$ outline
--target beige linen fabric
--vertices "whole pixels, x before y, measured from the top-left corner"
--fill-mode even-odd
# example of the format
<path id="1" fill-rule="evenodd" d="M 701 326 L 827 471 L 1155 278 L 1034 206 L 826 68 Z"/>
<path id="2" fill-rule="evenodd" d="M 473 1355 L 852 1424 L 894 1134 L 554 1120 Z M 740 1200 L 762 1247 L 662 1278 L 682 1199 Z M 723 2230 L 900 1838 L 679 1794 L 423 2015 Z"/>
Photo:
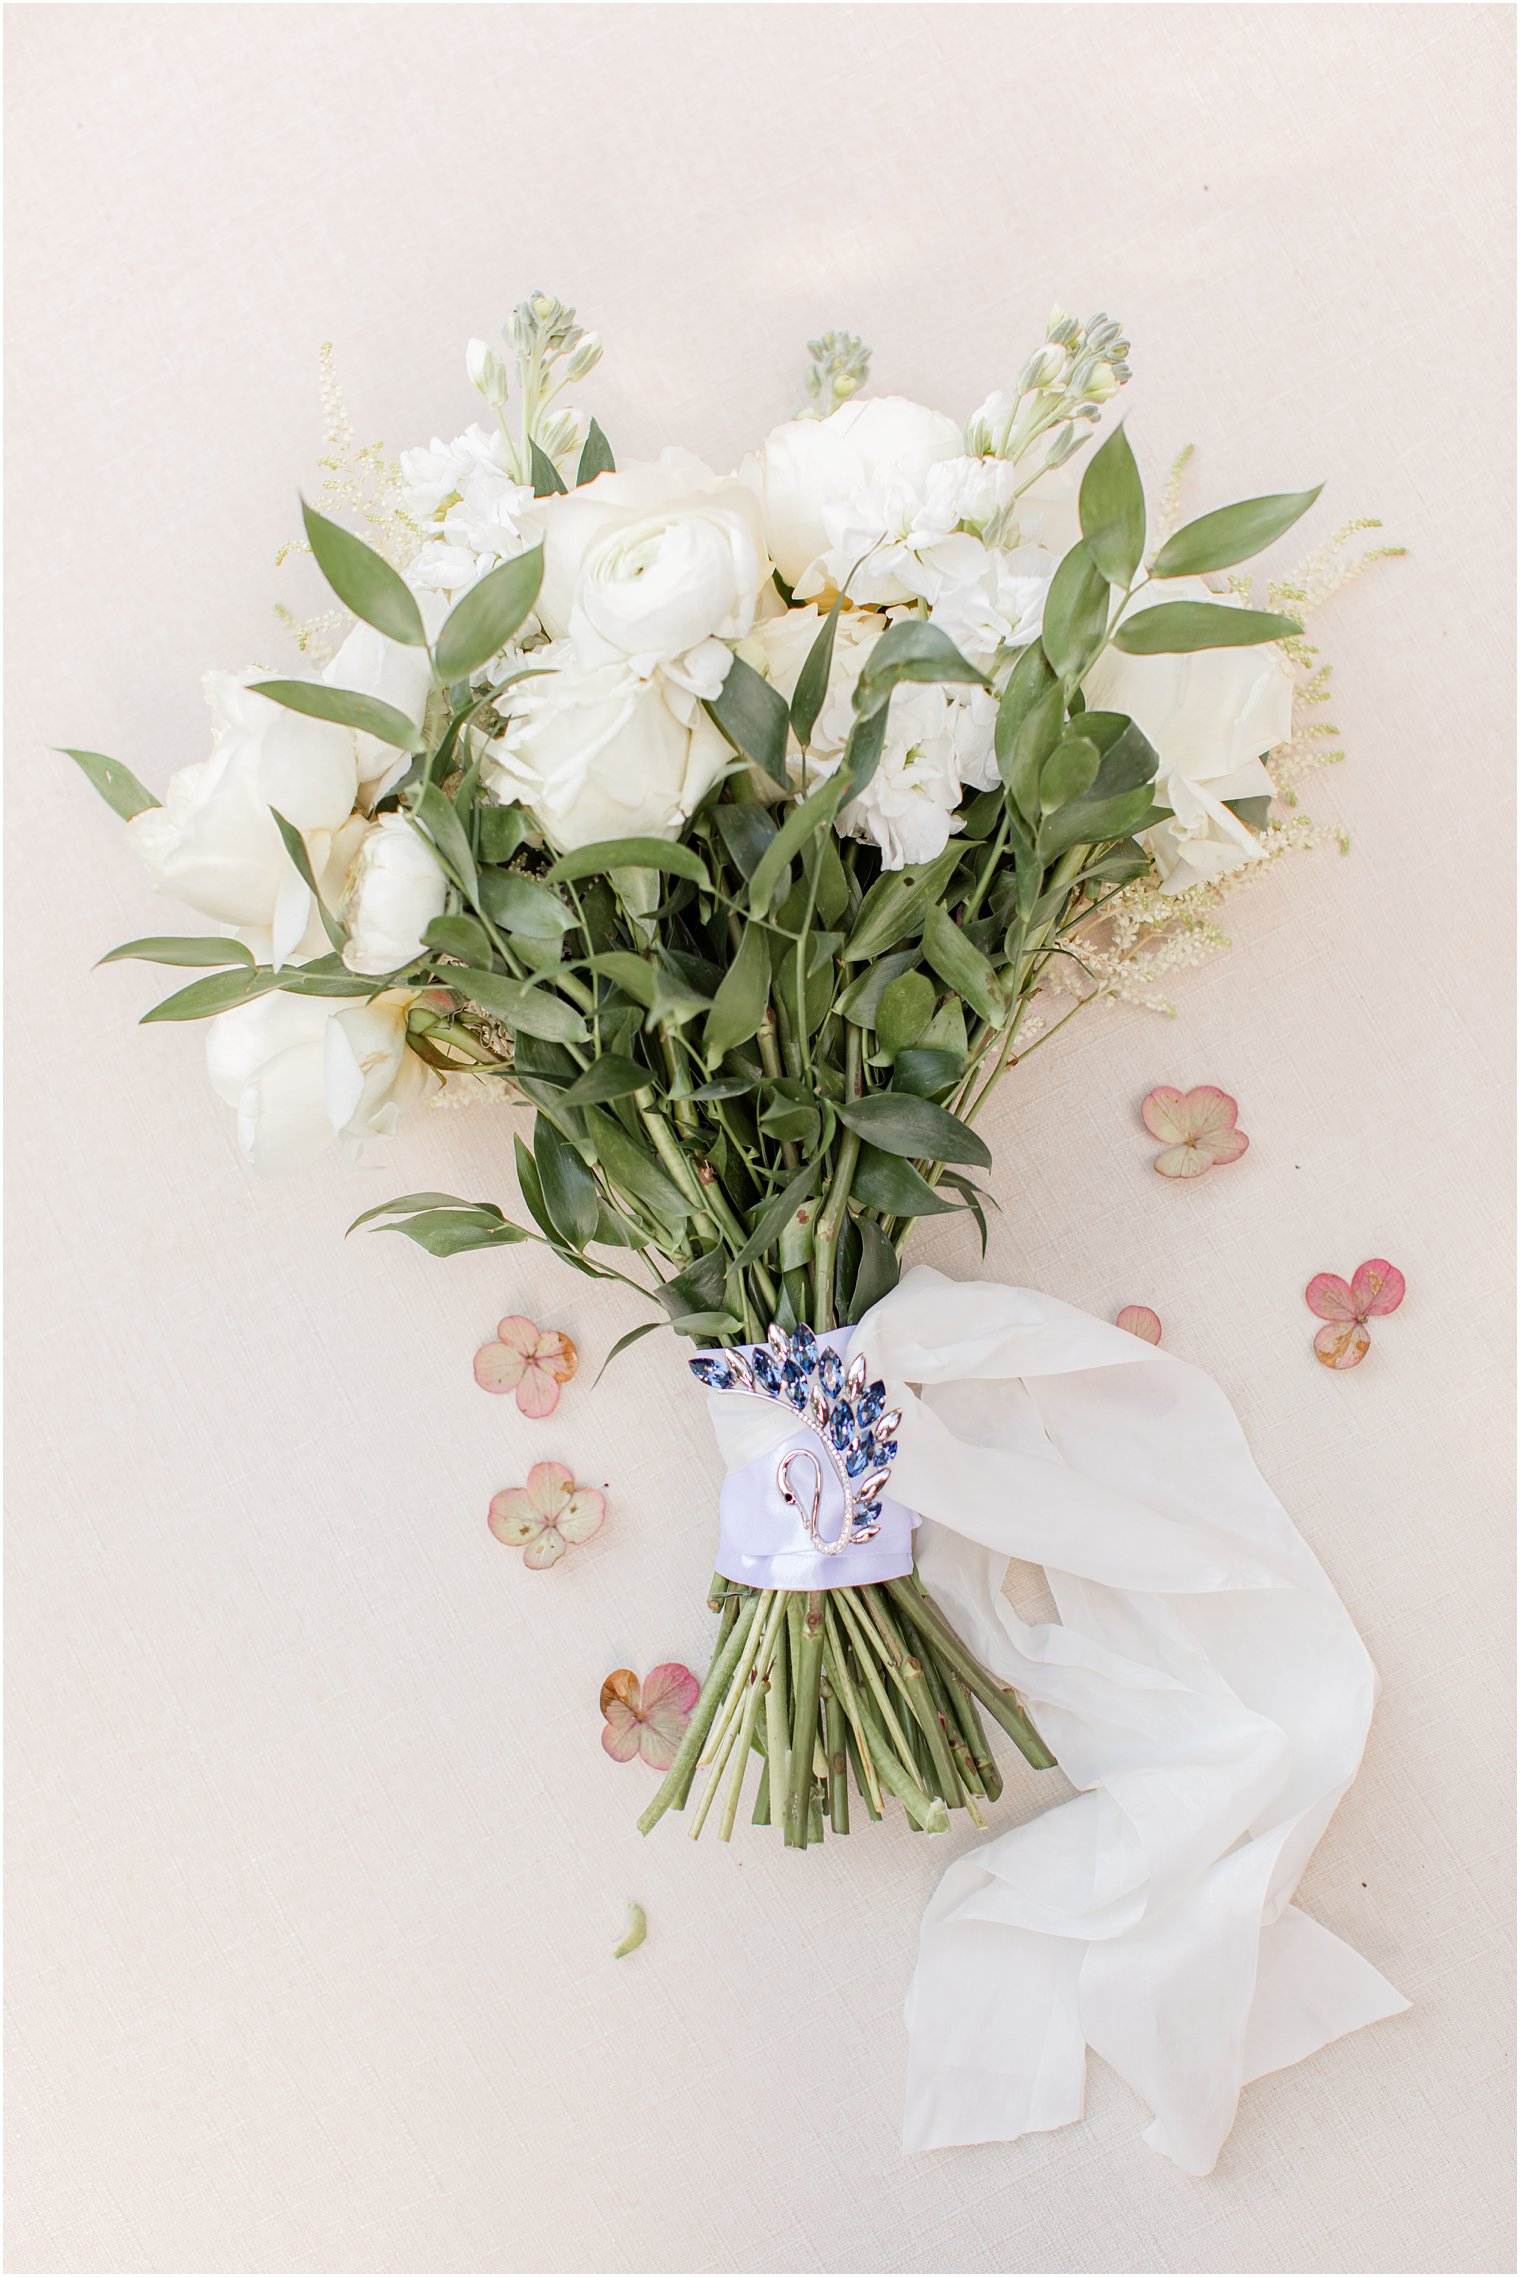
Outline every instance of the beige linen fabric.
<path id="1" fill-rule="evenodd" d="M 1489 2271 L 1513 2266 L 1509 2229 L 1508 913 L 1511 900 L 1511 12 L 1489 7 L 741 7 L 20 7 L 9 15 L 11 1516 L 8 1609 L 10 2266 L 31 2271 Z M 850 324 L 874 343 L 876 383 L 962 410 L 1016 371 L 1054 297 L 1122 314 L 1136 343 L 1131 429 L 1151 478 L 1193 440 L 1196 507 L 1329 476 L 1308 533 L 1375 511 L 1410 548 L 1323 614 L 1348 760 L 1306 803 L 1351 828 L 1356 851 L 1288 866 L 1235 905 L 1233 953 L 1178 982 L 1179 1020 L 1099 1009 L 1010 1077 L 990 1119 L 1001 1203 L 986 1270 L 1098 1311 L 1154 1304 L 1171 1349 L 1218 1372 L 1272 1480 L 1359 1622 L 1386 1684 L 1363 1774 L 1310 1867 L 1300 1898 L 1412 1996 L 1413 2011 L 1251 2088 L 1217 2174 L 1194 2181 L 1142 2146 L 1143 2108 L 1097 2065 L 1084 2124 L 1045 2138 L 901 2160 L 902 2004 L 925 1900 L 954 1849 L 882 1827 L 799 1862 L 770 1840 L 634 1835 L 650 1775 L 601 1754 L 596 1692 L 613 1666 L 703 1657 L 717 1459 L 676 1349 L 654 1339 L 589 1381 L 639 1307 L 522 1252 L 437 1265 L 397 1239 L 340 1236 L 362 1206 L 417 1186 L 512 1198 L 507 1114 L 426 1115 L 372 1165 L 265 1187 L 246 1175 L 190 1031 L 132 1025 L 168 982 L 91 960 L 119 940 L 179 923 L 129 863 L 117 824 L 48 744 L 104 747 L 157 783 L 206 748 L 202 669 L 290 661 L 270 604 L 312 605 L 306 568 L 273 569 L 320 446 L 314 351 L 334 340 L 360 435 L 421 442 L 472 417 L 461 348 L 539 282 L 572 298 L 609 344 L 589 398 L 625 457 L 677 440 L 724 462 L 793 408 L 806 336 Z M 551 1453 L 609 1492 L 605 1533 L 541 1576 L 487 1535 L 487 1498 Z M 1137 1102 L 1153 1082 L 1221 1082 L 1240 1099 L 1248 1157 L 1186 1190 L 1155 1179 Z M 471 1382 L 472 1350 L 511 1309 L 565 1326 L 587 1362 L 552 1423 L 531 1425 Z M 1410 1298 L 1350 1377 L 1314 1365 L 1303 1284 L 1375 1253 L 1404 1268 Z M 914 1253 L 955 1273 L 978 1270 L 969 1227 L 927 1228 Z M 648 1908 L 647 1946 L 614 1966 L 628 1895 Z M 1003 1824 L 1054 1794 L 1012 1767 Z"/>

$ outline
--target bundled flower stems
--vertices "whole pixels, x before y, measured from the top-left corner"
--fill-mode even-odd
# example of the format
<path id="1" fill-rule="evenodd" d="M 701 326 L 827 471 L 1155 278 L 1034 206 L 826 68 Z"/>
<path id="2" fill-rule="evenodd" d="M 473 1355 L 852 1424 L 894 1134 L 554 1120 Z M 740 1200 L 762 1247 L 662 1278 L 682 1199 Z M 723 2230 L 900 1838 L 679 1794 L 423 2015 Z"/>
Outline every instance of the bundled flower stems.
<path id="1" fill-rule="evenodd" d="M 600 352 L 558 301 L 538 293 L 516 310 L 504 355 L 475 342 L 467 359 L 487 420 L 388 467 L 339 428 L 328 512 L 304 508 L 306 544 L 344 614 L 335 653 L 312 669 L 331 620 L 308 625 L 300 670 L 212 677 L 215 750 L 156 797 L 119 760 L 73 751 L 161 888 L 202 913 L 197 934 L 136 939 L 112 954 L 200 970 L 145 1017 L 209 1023 L 210 1072 L 256 1165 L 283 1169 L 327 1144 L 382 1140 L 417 1099 L 507 1102 L 520 1207 L 423 1191 L 364 1214 L 436 1256 L 538 1242 L 580 1275 L 637 1291 L 650 1315 L 613 1349 L 666 1325 L 699 1348 L 708 1386 L 785 1400 L 847 1487 L 841 1561 L 874 1530 L 893 1443 L 881 1387 L 838 1384 L 818 1345 L 890 1292 L 919 1219 L 957 1211 L 986 1231 L 981 1111 L 1018 1055 L 1030 1000 L 1048 977 L 1076 974 L 1077 1003 L 1101 993 L 1105 931 L 1143 896 L 1147 921 L 1276 850 L 1266 754 L 1287 742 L 1300 620 L 1211 583 L 1288 530 L 1317 493 L 1261 496 L 1157 533 L 1123 426 L 1072 464 L 1129 372 L 1119 324 L 1057 312 L 1019 373 L 963 421 L 895 397 L 864 398 L 865 350 L 845 334 L 814 342 L 807 405 L 724 478 L 680 451 L 620 469 L 598 424 L 565 398 Z M 1052 1761 L 1014 1696 L 970 1656 L 913 1572 L 801 1594 L 714 1581 L 717 1644 L 688 1732 L 641 1825 L 677 1807 L 731 1835 L 758 1757 L 750 1814 L 798 1849 L 898 1804 L 915 1830 L 941 1832 L 960 1806 L 979 1824 L 1002 1784 L 990 1741 L 1004 1733 L 1036 1768 Z"/>
<path id="2" fill-rule="evenodd" d="M 850 1830 L 852 1786 L 868 1819 L 879 1819 L 894 1801 L 915 1831 L 946 1832 L 951 1809 L 965 1808 L 975 1826 L 986 1825 L 979 1805 L 1000 1796 L 1003 1783 L 986 1736 L 981 1712 L 991 1715 L 1036 1769 L 1055 1763 L 1011 1691 L 988 1673 L 956 1637 L 915 1574 L 907 1579 L 803 1593 L 745 1589 L 715 1574 L 708 1606 L 721 1617 L 713 1659 L 677 1757 L 638 1823 L 647 1834 L 668 1809 L 685 1809 L 700 1778 L 690 1831 L 698 1836 L 716 1806 L 718 1834 L 730 1839 L 755 1754 L 760 1762 L 751 1822 L 781 1828 L 786 1845 L 798 1848 Z"/>

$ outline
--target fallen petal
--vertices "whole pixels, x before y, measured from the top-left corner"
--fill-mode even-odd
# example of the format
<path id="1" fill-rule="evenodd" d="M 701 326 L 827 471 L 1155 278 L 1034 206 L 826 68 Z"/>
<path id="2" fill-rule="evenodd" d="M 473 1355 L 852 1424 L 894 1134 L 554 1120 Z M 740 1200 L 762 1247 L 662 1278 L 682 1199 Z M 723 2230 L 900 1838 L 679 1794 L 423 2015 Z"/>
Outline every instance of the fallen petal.
<path id="1" fill-rule="evenodd" d="M 484 1345 L 476 1353 L 474 1359 L 474 1374 L 476 1382 L 488 1392 L 500 1394 L 513 1390 L 521 1383 L 527 1363 L 522 1353 L 508 1344 L 499 1341 Z"/>
<path id="2" fill-rule="evenodd" d="M 569 1337 L 556 1328 L 540 1332 L 533 1355 L 536 1366 L 550 1374 L 558 1384 L 566 1383 L 575 1375 L 579 1362 L 577 1347 Z"/>
<path id="3" fill-rule="evenodd" d="M 651 1671 L 643 1686 L 643 1720 L 638 1742 L 642 1757 L 653 1769 L 668 1770 L 689 1724 L 690 1715 L 700 1689 L 697 1679 L 684 1665 L 666 1663 Z"/>
<path id="4" fill-rule="evenodd" d="M 1244 1132 L 1232 1127 L 1207 1136 L 1201 1136 L 1195 1141 L 1208 1155 L 1215 1166 L 1222 1166 L 1238 1159 L 1248 1150 L 1249 1140 Z"/>
<path id="5" fill-rule="evenodd" d="M 502 1491 L 493 1497 L 489 1507 L 488 1524 L 496 1538 L 509 1546 L 520 1547 L 536 1538 L 543 1531 L 544 1521 L 523 1488 L 514 1488 Z"/>
<path id="6" fill-rule="evenodd" d="M 1350 1285 L 1337 1274 L 1323 1273 L 1314 1277 L 1306 1288 L 1305 1297 L 1309 1309 L 1319 1318 L 1328 1322 L 1347 1322 L 1355 1320 L 1360 1309 Z"/>
<path id="7" fill-rule="evenodd" d="M 613 1701 L 621 1702 L 638 1715 L 641 1708 L 641 1689 L 639 1677 L 631 1669 L 621 1668 L 612 1672 L 603 1682 L 600 1697 L 600 1710 L 604 1716 L 608 1715 Z"/>
<path id="8" fill-rule="evenodd" d="M 553 1525 L 547 1527 L 524 1550 L 524 1564 L 534 1570 L 544 1570 L 556 1562 L 564 1555 L 567 1545 L 565 1539 Z"/>
<path id="9" fill-rule="evenodd" d="M 622 1940 L 614 1947 L 612 1957 L 617 1958 L 625 1957 L 643 1944 L 647 1933 L 647 1919 L 643 1908 L 635 1902 L 629 1901 L 629 1925 Z"/>
<path id="10" fill-rule="evenodd" d="M 1320 1329 L 1314 1339 L 1314 1350 L 1321 1363 L 1332 1370 L 1344 1370 L 1358 1365 L 1370 1349 L 1371 1342 L 1370 1333 L 1363 1321 L 1355 1320 L 1347 1323 L 1331 1323 Z"/>
<path id="11" fill-rule="evenodd" d="M 533 1507 L 546 1522 L 557 1522 L 575 1488 L 573 1474 L 561 1463 L 550 1460 L 535 1464 L 529 1472 L 525 1490 Z"/>
<path id="12" fill-rule="evenodd" d="M 558 1530 L 567 1543 L 580 1543 L 588 1539 L 600 1529 L 606 1516 L 605 1498 L 597 1490 L 576 1487 L 568 1496 L 555 1522 Z"/>
<path id="13" fill-rule="evenodd" d="M 1370 1259 L 1361 1264 L 1353 1277 L 1351 1291 L 1358 1315 L 1364 1318 L 1385 1316 L 1396 1310 L 1402 1302 L 1406 1292 L 1405 1278 L 1399 1270 L 1383 1259 Z"/>
<path id="14" fill-rule="evenodd" d="M 524 1360 L 530 1359 L 536 1351 L 541 1334 L 538 1324 L 525 1316 L 509 1316 L 499 1321 L 497 1335 L 501 1342 L 520 1353 Z"/>
<path id="15" fill-rule="evenodd" d="M 644 1726 L 637 1714 L 623 1701 L 613 1701 L 607 1715 L 601 1736 L 602 1748 L 615 1760 L 628 1761 L 640 1752 Z"/>
<path id="16" fill-rule="evenodd" d="M 533 1361 L 525 1363 L 516 1391 L 517 1407 L 525 1417 L 535 1420 L 544 1419 L 556 1409 L 560 1396 L 560 1385 L 554 1375 Z"/>
<path id="17" fill-rule="evenodd" d="M 1159 1175 L 1173 1179 L 1189 1179 L 1201 1176 L 1212 1166 L 1208 1153 L 1190 1144 L 1178 1144 L 1164 1148 L 1154 1159 L 1153 1167 Z"/>
<path id="18" fill-rule="evenodd" d="M 1150 1307 L 1132 1305 L 1124 1307 L 1117 1317 L 1116 1326 L 1153 1345 L 1159 1345 L 1162 1337 L 1162 1325 L 1158 1316 Z"/>
<path id="19" fill-rule="evenodd" d="M 1238 1103 L 1216 1086 L 1197 1086 L 1186 1095 L 1186 1112 L 1191 1134 L 1198 1142 L 1210 1145 L 1235 1127 L 1238 1116 Z"/>
<path id="20" fill-rule="evenodd" d="M 1152 1089 L 1142 1102 L 1140 1111 L 1146 1128 L 1158 1139 L 1169 1144 L 1183 1143 L 1191 1134 L 1186 1095 L 1172 1086 L 1159 1086 Z"/>

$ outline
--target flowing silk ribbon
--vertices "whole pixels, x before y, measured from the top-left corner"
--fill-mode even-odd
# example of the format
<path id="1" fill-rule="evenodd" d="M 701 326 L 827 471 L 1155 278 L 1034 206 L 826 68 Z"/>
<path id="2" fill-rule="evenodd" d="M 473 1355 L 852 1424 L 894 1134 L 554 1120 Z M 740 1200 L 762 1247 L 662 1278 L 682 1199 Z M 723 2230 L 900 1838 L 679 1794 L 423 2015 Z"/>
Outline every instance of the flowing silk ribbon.
<path id="1" fill-rule="evenodd" d="M 1289 1902 L 1310 1855 L 1359 1766 L 1377 1686 L 1370 1659 L 1327 1577 L 1255 1467 L 1225 1396 L 1205 1373 L 1053 1298 L 991 1282 L 959 1283 L 919 1266 L 849 1333 L 904 1414 L 892 1488 L 918 1516 L 919 1572 L 972 1651 L 1020 1693 L 1078 1795 L 1022 1826 L 964 1852 L 947 1870 L 928 1908 L 906 2011 L 910 2048 L 904 2147 L 910 2151 L 1046 2131 L 1081 2117 L 1088 2047 L 1111 2063 L 1155 2114 L 1144 2138 L 1191 2174 L 1213 2169 L 1245 2083 L 1409 2005 L 1366 1961 Z M 1060 1621 L 1025 1624 L 1001 1592 L 1012 1558 L 1042 1566 Z M 730 1417 L 716 1394 L 710 1402 L 730 1471 L 756 1484 L 757 1427 Z M 851 1551 L 832 1580 L 871 1580 Z M 758 1524 L 749 1488 L 738 1499 Z"/>

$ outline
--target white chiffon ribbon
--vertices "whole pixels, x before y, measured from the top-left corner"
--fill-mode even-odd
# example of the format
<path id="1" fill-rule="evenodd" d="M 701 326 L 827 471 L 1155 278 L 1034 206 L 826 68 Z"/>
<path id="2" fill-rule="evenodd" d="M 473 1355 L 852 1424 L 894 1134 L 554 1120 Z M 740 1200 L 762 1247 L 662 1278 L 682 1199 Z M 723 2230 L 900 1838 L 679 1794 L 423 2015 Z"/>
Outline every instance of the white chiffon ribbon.
<path id="1" fill-rule="evenodd" d="M 959 1857 L 931 1899 L 906 2009 L 910 2048 L 904 2147 L 910 2151 L 1046 2131 L 1081 2117 L 1087 2048 L 1108 2060 L 1154 2112 L 1145 2139 L 1190 2173 L 1208 2174 L 1232 2125 L 1242 2084 L 1409 2005 L 1369 1964 L 1288 1901 L 1362 1755 L 1377 1684 L 1370 1660 L 1332 1585 L 1256 1469 L 1228 1401 L 1203 1372 L 1053 1298 L 988 1282 L 959 1283 L 919 1266 L 856 1326 L 851 1341 L 903 1411 L 892 1492 L 921 1519 L 915 1546 L 922 1579 L 970 1648 L 1023 1697 L 1078 1796 Z M 1060 1622 L 1025 1624 L 1001 1593 L 1012 1558 L 1043 1566 Z M 724 1444 L 732 1469 L 756 1462 L 752 1425 Z"/>

